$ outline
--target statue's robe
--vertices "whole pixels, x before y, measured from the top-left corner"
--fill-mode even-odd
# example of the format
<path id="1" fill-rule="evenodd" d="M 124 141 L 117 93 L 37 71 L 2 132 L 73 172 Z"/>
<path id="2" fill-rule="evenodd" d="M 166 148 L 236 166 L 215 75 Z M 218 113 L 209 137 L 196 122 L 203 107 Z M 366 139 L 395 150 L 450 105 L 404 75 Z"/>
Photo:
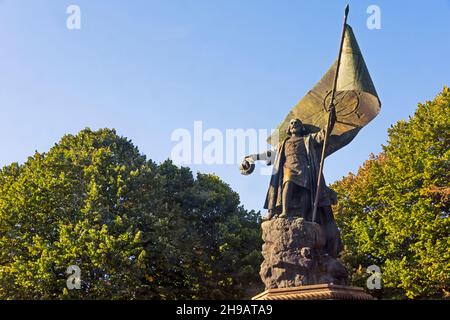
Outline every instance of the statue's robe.
<path id="1" fill-rule="evenodd" d="M 321 191 L 319 198 L 316 222 L 324 227 L 327 240 L 326 247 L 329 254 L 336 257 L 342 249 L 342 245 L 337 227 L 333 215 L 331 205 L 336 204 L 336 196 L 335 192 L 326 186 L 324 177 L 322 173 Z M 273 164 L 273 171 L 265 203 L 264 208 L 275 214 L 281 214 L 283 205 L 282 200 L 283 186 L 286 180 L 284 176 L 284 165 L 286 161 L 285 152 L 286 143 L 288 138 L 278 145 Z M 325 130 L 319 132 L 307 135 L 303 137 L 307 154 L 306 158 L 307 164 L 302 168 L 309 167 L 307 174 L 309 179 L 311 207 L 312 213 L 315 196 L 321 156 L 325 134 Z M 346 140 L 339 136 L 330 135 L 325 155 L 327 156 L 346 144 Z"/>
<path id="2" fill-rule="evenodd" d="M 264 208 L 269 210 L 277 214 L 281 213 L 282 209 L 282 193 L 283 185 L 285 181 L 283 168 L 286 161 L 285 152 L 286 141 L 291 138 L 288 138 L 278 145 L 277 150 L 273 164 L 273 172 L 271 178 L 270 183 L 265 202 Z M 304 168 L 308 167 L 310 169 L 307 173 L 309 181 L 306 185 L 304 184 L 300 186 L 307 188 L 311 191 L 311 204 L 313 204 L 314 200 L 320 163 L 320 159 L 325 135 L 324 129 L 320 131 L 320 132 L 308 135 L 303 137 L 306 150 L 306 164 L 301 166 Z M 332 205 L 335 201 L 335 195 L 333 191 L 326 186 L 324 178 L 322 173 L 321 177 L 322 181 L 321 183 L 322 187 L 319 199 L 319 207 Z"/>

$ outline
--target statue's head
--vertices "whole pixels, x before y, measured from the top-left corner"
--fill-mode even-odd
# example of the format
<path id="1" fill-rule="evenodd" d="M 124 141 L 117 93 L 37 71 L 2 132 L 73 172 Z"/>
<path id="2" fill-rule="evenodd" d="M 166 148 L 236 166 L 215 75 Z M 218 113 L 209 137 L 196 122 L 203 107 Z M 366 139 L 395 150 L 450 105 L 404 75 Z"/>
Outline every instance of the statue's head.
<path id="1" fill-rule="evenodd" d="M 298 119 L 291 119 L 287 130 L 287 134 L 290 136 L 294 135 L 298 136 L 302 136 L 307 134 L 307 131 L 302 122 Z"/>

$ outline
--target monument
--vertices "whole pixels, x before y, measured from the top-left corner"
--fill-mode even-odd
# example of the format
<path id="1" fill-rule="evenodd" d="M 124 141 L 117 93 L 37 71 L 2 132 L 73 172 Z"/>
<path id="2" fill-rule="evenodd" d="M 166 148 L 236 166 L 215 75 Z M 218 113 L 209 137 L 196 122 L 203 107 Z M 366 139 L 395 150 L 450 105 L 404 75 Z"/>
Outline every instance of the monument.
<path id="1" fill-rule="evenodd" d="M 263 160 L 273 168 L 264 208 L 268 210 L 268 216 L 262 224 L 262 237 L 264 242 L 262 252 L 264 260 L 261 266 L 260 275 L 267 290 L 253 298 L 263 300 L 296 299 L 373 299 L 363 289 L 349 286 L 347 270 L 338 259 L 340 253 L 343 249 L 339 230 L 335 222 L 331 206 L 338 201 L 335 192 L 326 186 L 323 174 L 324 161 L 326 157 L 350 143 L 360 130 L 380 112 L 381 104 L 353 32 L 347 21 L 349 10 L 348 5 L 345 10 L 344 20 L 338 56 L 336 61 L 317 84 L 310 90 L 288 114 L 268 141 L 276 150 L 245 157 L 240 167 L 241 173 L 247 176 L 254 171 L 256 161 Z"/>

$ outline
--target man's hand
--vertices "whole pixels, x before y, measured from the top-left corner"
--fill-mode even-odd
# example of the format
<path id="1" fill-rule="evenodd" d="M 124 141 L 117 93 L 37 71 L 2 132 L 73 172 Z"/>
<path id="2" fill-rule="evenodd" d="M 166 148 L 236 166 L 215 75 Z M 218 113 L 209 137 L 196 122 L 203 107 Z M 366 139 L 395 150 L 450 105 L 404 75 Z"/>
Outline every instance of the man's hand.
<path id="1" fill-rule="evenodd" d="M 252 173 L 254 171 L 255 167 L 255 162 L 258 161 L 265 161 L 267 165 L 272 165 L 273 162 L 275 157 L 275 152 L 268 150 L 268 151 L 258 154 L 254 154 L 246 156 L 242 162 L 240 166 L 240 170 L 243 175 L 248 175 Z"/>
<path id="2" fill-rule="evenodd" d="M 250 157 L 246 157 L 242 162 L 240 166 L 240 168 L 241 174 L 245 175 L 249 175 L 254 172 L 255 167 L 255 163 L 254 163 L 252 158 Z"/>

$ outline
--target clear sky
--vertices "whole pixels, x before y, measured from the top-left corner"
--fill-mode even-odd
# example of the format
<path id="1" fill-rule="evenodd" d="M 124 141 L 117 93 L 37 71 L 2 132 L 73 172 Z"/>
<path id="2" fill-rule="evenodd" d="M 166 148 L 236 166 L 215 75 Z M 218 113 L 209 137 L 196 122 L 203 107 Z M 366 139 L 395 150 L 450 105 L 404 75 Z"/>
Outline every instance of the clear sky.
<path id="1" fill-rule="evenodd" d="M 345 1 L 252 0 L 0 0 L 0 165 L 24 161 L 36 150 L 45 152 L 66 133 L 75 133 L 86 127 L 96 129 L 105 127 L 116 128 L 119 134 L 128 137 L 150 158 L 158 162 L 168 159 L 175 144 L 171 140 L 171 133 L 178 128 L 193 130 L 194 120 L 201 120 L 205 128 L 231 129 L 238 128 L 270 129 L 276 127 L 295 103 L 317 82 L 336 57 Z M 370 153 L 378 153 L 387 137 L 387 129 L 397 121 L 413 114 L 418 102 L 430 100 L 446 85 L 450 85 L 450 1 L 355 1 L 350 1 L 351 10 L 349 19 L 382 102 L 381 114 L 361 131 L 352 143 L 329 158 L 326 163 L 325 175 L 329 183 L 358 168 Z M 215 173 L 239 193 L 246 208 L 261 210 L 270 177 L 254 175 L 246 177 L 240 175 L 236 165 L 195 165 L 191 170 Z M 66 9 L 71 3 L 81 7 L 81 30 L 70 31 L 66 27 Z M 381 10 L 381 30 L 369 30 L 366 25 L 368 5 L 377 4 Z"/>

